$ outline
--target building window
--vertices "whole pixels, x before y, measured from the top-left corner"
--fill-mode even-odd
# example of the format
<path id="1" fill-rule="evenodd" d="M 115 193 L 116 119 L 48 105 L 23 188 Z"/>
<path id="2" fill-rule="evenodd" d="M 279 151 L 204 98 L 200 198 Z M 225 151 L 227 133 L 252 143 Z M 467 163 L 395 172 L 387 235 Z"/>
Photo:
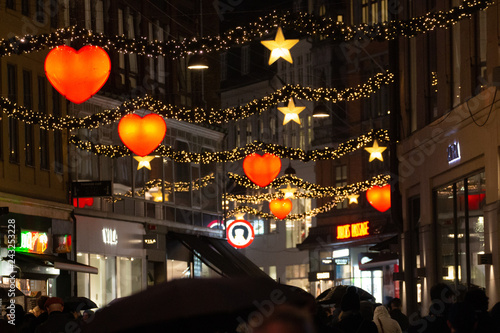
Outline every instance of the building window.
<path id="1" fill-rule="evenodd" d="M 52 28 L 56 28 L 58 27 L 59 11 L 58 1 L 56 0 L 50 0 L 50 16 L 51 26 Z"/>
<path id="2" fill-rule="evenodd" d="M 25 154 L 25 162 L 27 166 L 34 166 L 34 146 L 33 125 L 26 123 L 24 127 L 25 133 L 25 148 L 24 146 Z M 32 89 L 33 82 L 32 81 L 32 75 L 31 71 L 23 70 L 23 98 L 24 106 L 28 109 L 32 109 L 32 102 L 33 98 Z"/>
<path id="3" fill-rule="evenodd" d="M 28 16 L 29 16 L 30 12 L 30 0 L 22 0 L 21 5 L 21 11 L 23 15 Z M 8 0 L 7 3 L 9 2 Z"/>
<path id="4" fill-rule="evenodd" d="M 223 81 L 227 79 L 227 54 L 228 53 L 224 52 L 220 54 L 220 72 L 221 78 L 220 76 L 221 81 Z"/>
<path id="5" fill-rule="evenodd" d="M 40 135 L 39 139 L 40 144 L 39 148 L 40 152 L 40 165 L 41 169 L 49 170 L 49 137 L 48 130 L 40 129 Z M 46 91 L 46 87 L 45 78 L 39 75 L 38 80 L 38 111 L 42 113 L 47 113 Z"/>
<path id="6" fill-rule="evenodd" d="M 9 161 L 15 163 L 19 163 L 19 150 L 18 125 L 19 127 L 18 121 L 10 117 L 8 122 L 9 138 Z M 11 102 L 17 103 L 17 70 L 16 66 L 11 64 L 7 64 L 8 93 L 8 97 Z"/>
<path id="7" fill-rule="evenodd" d="M 388 21 L 388 0 L 362 0 L 361 7 L 361 15 L 362 23 L 369 24 L 373 24 Z"/>
<path id="8" fill-rule="evenodd" d="M 59 173 L 63 173 L 63 152 L 62 131 L 54 131 L 54 162 L 55 162 L 54 166 L 55 172 Z M 53 116 L 57 118 L 61 117 L 61 112 L 60 95 L 53 87 L 52 89 L 52 104 Z"/>
<path id="9" fill-rule="evenodd" d="M 469 286 L 474 285 L 485 289 L 485 266 L 478 263 L 478 254 L 484 253 L 485 245 L 484 224 L 485 186 L 485 174 L 483 172 L 459 181 L 440 188 L 434 191 L 434 200 L 436 207 L 435 225 L 436 229 L 437 267 L 438 279 L 442 281 L 448 281 Z"/>
<path id="10" fill-rule="evenodd" d="M 336 187 L 340 187 L 348 185 L 347 184 L 347 165 L 343 165 L 335 167 L 335 178 L 336 182 L 335 183 Z M 348 204 L 348 199 L 345 199 L 345 200 L 337 205 L 337 209 L 340 209 L 347 208 Z"/>
<path id="11" fill-rule="evenodd" d="M 45 21 L 44 2 L 44 0 L 35 0 L 36 6 L 36 12 L 35 17 L 36 15 L 36 20 L 41 23 L 44 23 Z"/>
<path id="12" fill-rule="evenodd" d="M 247 44 L 247 46 L 243 46 L 241 49 L 241 74 L 244 75 L 248 74 L 249 73 L 250 61 L 250 48 Z"/>
<path id="13" fill-rule="evenodd" d="M 6 0 L 6 8 L 8 8 L 14 10 L 15 10 L 15 2 L 17 1 L 13 0 Z"/>

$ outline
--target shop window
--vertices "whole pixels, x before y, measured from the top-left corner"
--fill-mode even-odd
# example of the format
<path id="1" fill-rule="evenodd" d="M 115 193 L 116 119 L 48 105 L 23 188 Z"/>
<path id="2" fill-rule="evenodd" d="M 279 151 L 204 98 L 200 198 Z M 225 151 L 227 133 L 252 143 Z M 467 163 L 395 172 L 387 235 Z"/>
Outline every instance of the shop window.
<path id="1" fill-rule="evenodd" d="M 30 12 L 30 0 L 22 0 L 21 3 L 21 11 L 23 15 L 28 16 L 29 16 Z M 7 8 L 11 8 L 9 7 L 9 1 L 7 1 Z"/>
<path id="2" fill-rule="evenodd" d="M 308 264 L 300 264 L 298 265 L 287 265 L 285 270 L 286 278 L 286 284 L 289 285 L 304 289 L 304 290 L 309 291 L 310 287 L 309 288 L 308 271 Z"/>
<path id="3" fill-rule="evenodd" d="M 90 274 L 90 299 L 92 300 L 100 307 L 104 306 L 117 297 L 116 292 L 116 257 L 113 257 L 95 254 L 90 254 L 90 266 L 98 268 L 98 274 Z"/>
<path id="4" fill-rule="evenodd" d="M 468 287 L 473 286 L 485 287 L 485 265 L 479 265 L 477 260 L 478 254 L 484 253 L 484 217 L 483 208 L 485 201 L 485 179 L 484 172 L 437 189 L 434 193 L 434 200 L 436 207 L 436 225 L 437 244 L 438 276 L 440 280 L 463 284 Z"/>
<path id="5" fill-rule="evenodd" d="M 269 275 L 272 279 L 277 280 L 277 273 L 276 266 L 269 266 Z"/>
<path id="6" fill-rule="evenodd" d="M 142 288 L 142 259 L 125 257 L 117 257 L 116 261 L 117 267 L 117 275 L 116 279 L 117 291 L 116 293 L 117 297 L 124 297 L 139 292 Z"/>

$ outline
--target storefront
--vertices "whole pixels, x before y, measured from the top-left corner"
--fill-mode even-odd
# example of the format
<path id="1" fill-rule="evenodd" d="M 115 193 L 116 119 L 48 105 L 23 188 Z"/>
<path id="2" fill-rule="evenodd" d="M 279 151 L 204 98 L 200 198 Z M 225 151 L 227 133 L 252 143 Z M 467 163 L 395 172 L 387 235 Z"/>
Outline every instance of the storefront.
<path id="1" fill-rule="evenodd" d="M 2 216 L 1 231 L 1 247 L 0 254 L 2 259 L 0 265 L 2 280 L 2 285 L 10 285 L 12 281 L 11 276 L 15 276 L 15 286 L 23 294 L 17 302 L 22 303 L 27 311 L 31 310 L 35 305 L 36 298 L 45 295 L 52 296 L 67 297 L 71 295 L 72 286 L 71 272 L 86 272 L 90 274 L 97 274 L 97 268 L 84 265 L 70 259 L 72 254 L 73 222 L 37 216 L 10 213 Z"/>
<path id="2" fill-rule="evenodd" d="M 464 106 L 458 107 L 440 120 L 436 120 L 436 124 L 413 134 L 411 138 L 404 141 L 399 145 L 400 157 L 401 192 L 403 199 L 404 232 L 402 236 L 403 258 L 402 269 L 405 279 L 403 303 L 409 306 L 408 311 L 415 311 L 420 307 L 425 315 L 430 304 L 430 288 L 439 281 L 453 285 L 458 291 L 458 298 L 462 297 L 466 290 L 476 287 L 485 288 L 491 306 L 500 300 L 498 281 L 500 262 L 498 233 L 499 165 L 499 138 L 500 118 L 494 117 L 488 118 L 490 113 L 494 114 L 498 109 L 491 103 L 492 92 L 487 90 L 470 101 L 474 120 Z M 477 119 L 482 119 L 483 126 L 478 126 Z"/>
<path id="3" fill-rule="evenodd" d="M 301 250 L 309 249 L 310 259 L 310 269 L 309 278 L 313 295 L 318 296 L 327 289 L 337 285 L 352 285 L 362 288 L 374 296 L 377 302 L 382 303 L 386 297 L 399 297 L 399 282 L 393 280 L 393 273 L 398 271 L 398 256 L 395 252 L 383 254 L 387 260 L 381 260 L 382 252 L 373 250 L 373 246 L 397 235 L 392 227 L 384 220 L 378 221 L 364 221 L 342 225 L 328 226 L 322 226 L 311 228 L 309 235 L 303 243 L 298 246 Z"/>
<path id="4" fill-rule="evenodd" d="M 130 295 L 145 289 L 147 282 L 142 276 L 146 276 L 146 259 L 144 245 L 145 228 L 143 224 L 107 219 L 76 215 L 77 236 L 76 240 L 77 262 L 98 268 L 98 274 L 77 273 L 77 285 L 78 295 L 88 297 L 101 307 L 118 298 Z"/>

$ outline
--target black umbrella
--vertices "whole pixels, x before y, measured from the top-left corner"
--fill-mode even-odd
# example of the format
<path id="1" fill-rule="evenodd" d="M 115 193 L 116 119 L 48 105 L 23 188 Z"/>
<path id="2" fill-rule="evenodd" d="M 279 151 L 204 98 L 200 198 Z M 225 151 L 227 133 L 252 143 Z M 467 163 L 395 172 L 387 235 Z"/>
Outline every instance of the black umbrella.
<path id="1" fill-rule="evenodd" d="M 8 300 L 9 298 L 21 296 L 25 296 L 23 292 L 17 288 L 15 286 L 14 289 L 12 289 L 8 286 L 4 284 L 0 285 L 0 299 L 4 302 Z"/>
<path id="2" fill-rule="evenodd" d="M 317 297 L 316 301 L 321 304 L 334 304 L 338 307 L 340 305 L 342 298 L 345 294 L 347 289 L 350 286 L 344 285 L 339 285 L 333 287 L 326 290 Z M 356 287 L 357 293 L 360 297 L 360 301 L 375 301 L 375 297 L 374 297 L 369 293 L 363 289 Z"/>
<path id="3" fill-rule="evenodd" d="M 64 307 L 66 310 L 73 311 L 87 310 L 90 309 L 97 308 L 97 305 L 93 301 L 88 298 L 84 297 L 71 297 L 71 298 L 64 300 Z"/>
<path id="4" fill-rule="evenodd" d="M 134 332 L 141 330 L 152 332 L 212 332 L 218 330 L 234 330 L 238 325 L 254 318 L 261 320 L 272 313 L 275 307 L 285 303 L 297 306 L 303 306 L 314 302 L 312 295 L 296 291 L 293 287 L 279 284 L 268 278 L 218 278 L 214 279 L 187 279 L 175 280 L 154 286 L 140 293 L 124 298 L 117 302 L 98 311 L 92 321 L 86 327 L 84 331 L 93 333 Z"/>

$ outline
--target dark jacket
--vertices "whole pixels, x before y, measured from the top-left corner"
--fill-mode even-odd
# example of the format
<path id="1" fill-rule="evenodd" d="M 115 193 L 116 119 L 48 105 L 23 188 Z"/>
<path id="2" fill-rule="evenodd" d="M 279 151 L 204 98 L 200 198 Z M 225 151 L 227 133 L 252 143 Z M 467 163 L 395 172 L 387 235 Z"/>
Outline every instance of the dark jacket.
<path id="1" fill-rule="evenodd" d="M 409 320 L 407 316 L 401 312 L 402 311 L 398 309 L 394 309 L 390 311 L 390 315 L 392 319 L 396 320 L 400 326 L 402 331 L 404 332 L 408 331 L 409 325 Z"/>
<path id="2" fill-rule="evenodd" d="M 375 324 L 371 321 L 365 320 L 359 312 L 352 312 L 348 314 L 343 314 L 341 320 L 334 324 L 334 328 L 338 329 L 342 332 L 347 333 L 378 333 L 378 330 Z"/>
<path id="3" fill-rule="evenodd" d="M 72 314 L 59 312 L 60 311 L 52 311 L 49 315 L 47 320 L 36 328 L 35 333 L 77 333 L 81 331 L 78 324 L 75 320 Z"/>

